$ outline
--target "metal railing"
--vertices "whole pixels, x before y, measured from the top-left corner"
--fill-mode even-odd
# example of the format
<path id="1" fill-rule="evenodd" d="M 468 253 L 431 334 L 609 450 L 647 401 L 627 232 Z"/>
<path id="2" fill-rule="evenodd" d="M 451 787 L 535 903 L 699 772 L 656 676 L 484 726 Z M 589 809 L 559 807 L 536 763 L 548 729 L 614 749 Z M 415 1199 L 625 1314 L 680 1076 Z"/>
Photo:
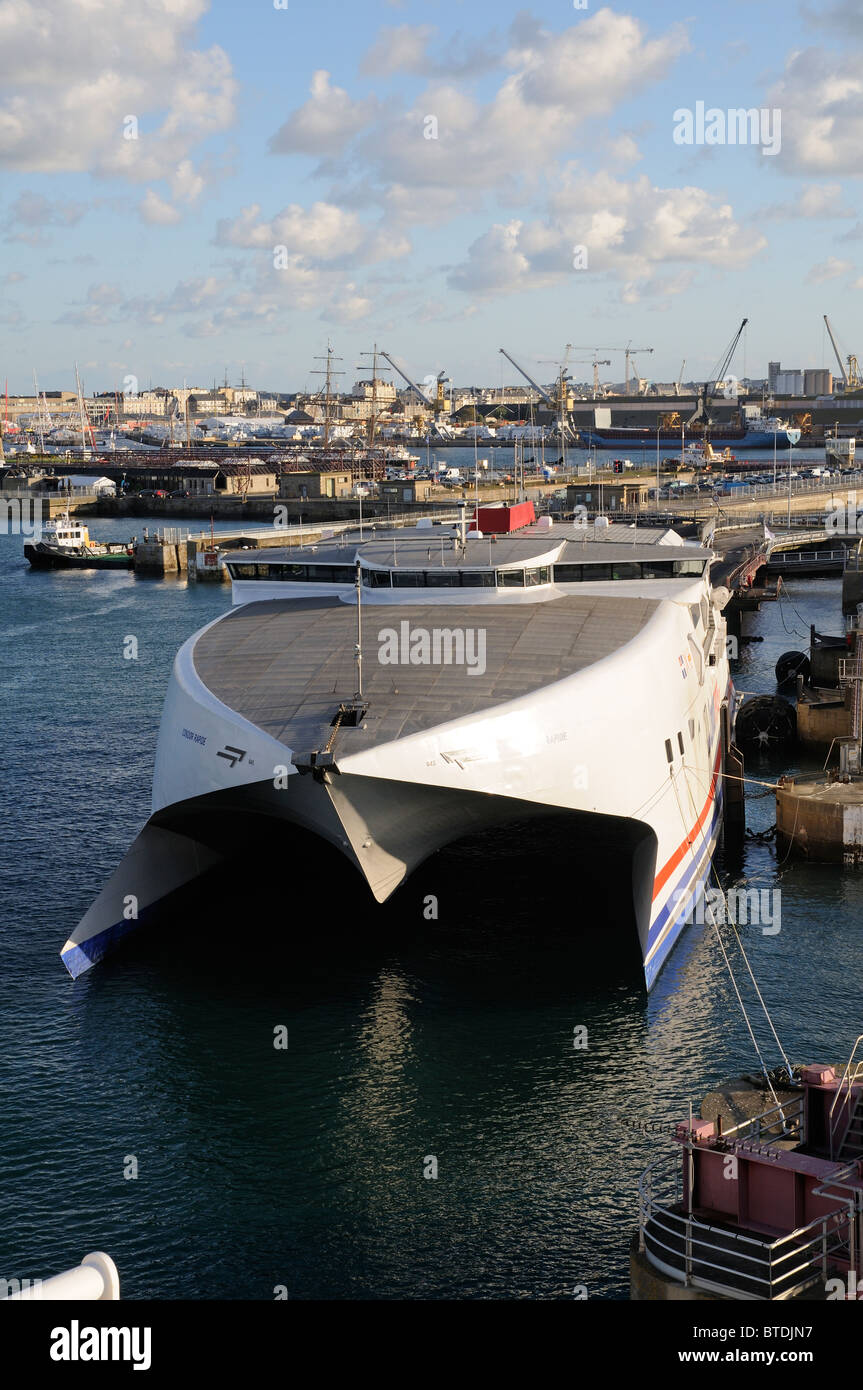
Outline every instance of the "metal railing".
<path id="1" fill-rule="evenodd" d="M 828 1123 L 831 1160 L 834 1156 L 835 1127 L 834 1122 L 834 1112 L 839 1101 L 847 1078 L 848 1082 L 848 1097 L 850 1105 L 852 1089 L 858 1077 L 863 1061 L 856 1063 L 853 1074 L 849 1075 L 858 1048 L 863 1040 L 863 1033 L 855 1041 L 848 1062 L 828 1113 Z"/>
<path id="2" fill-rule="evenodd" d="M 824 1193 L 829 1186 L 842 1186 L 850 1195 L 836 1198 L 843 1206 L 773 1241 L 705 1222 L 682 1208 L 680 1153 L 654 1161 L 639 1179 L 639 1248 L 651 1263 L 678 1282 L 740 1299 L 786 1300 L 820 1280 L 826 1281 L 832 1261 L 853 1259 L 855 1250 L 855 1217 L 860 1208 L 860 1191 L 843 1187 L 842 1178 L 850 1170 L 843 1170 L 831 1182 L 823 1184 Z M 664 1192 L 654 1191 L 658 1180 L 663 1182 Z"/>

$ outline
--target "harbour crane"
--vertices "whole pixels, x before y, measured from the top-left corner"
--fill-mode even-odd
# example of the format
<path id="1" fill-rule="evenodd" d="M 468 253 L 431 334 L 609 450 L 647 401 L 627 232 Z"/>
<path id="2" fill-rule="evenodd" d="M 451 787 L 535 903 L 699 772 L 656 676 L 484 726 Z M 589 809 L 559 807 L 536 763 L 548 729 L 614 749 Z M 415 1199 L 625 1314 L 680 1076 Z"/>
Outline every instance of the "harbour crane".
<path id="1" fill-rule="evenodd" d="M 542 399 L 555 411 L 558 407 L 558 402 L 554 401 L 547 391 L 536 382 L 530 375 L 502 346 L 499 350 L 516 369 L 529 383 L 539 394 Z"/>
<path id="2" fill-rule="evenodd" d="M 862 384 L 859 372 L 857 357 L 851 353 L 846 356 L 847 370 L 842 358 L 828 315 L 824 314 L 824 320 L 837 360 L 842 377 L 845 391 L 859 388 Z"/>
<path id="3" fill-rule="evenodd" d="M 686 359 L 683 359 L 679 373 L 675 385 L 675 395 L 680 397 L 684 372 L 686 363 Z"/>
<path id="4" fill-rule="evenodd" d="M 433 398 L 417 384 L 389 353 L 380 348 L 379 355 L 387 360 L 399 375 L 414 391 L 425 406 L 436 414 L 441 412 L 445 406 L 445 398 L 444 385 L 449 379 L 444 371 L 439 372 L 436 377 L 436 390 Z"/>
<path id="5" fill-rule="evenodd" d="M 561 434 L 562 438 L 573 434 L 572 427 L 566 416 L 566 383 L 568 379 L 568 374 L 565 367 L 561 367 L 558 382 L 558 400 L 554 400 L 551 396 L 502 346 L 499 350 L 516 369 L 539 394 L 541 398 L 551 409 L 559 414 Z"/>
<path id="6" fill-rule="evenodd" d="M 700 422 L 705 428 L 710 426 L 713 421 L 710 406 L 711 397 L 718 382 L 724 380 L 727 371 L 747 323 L 748 319 L 744 318 L 725 353 L 712 378 L 704 383 L 697 396 L 695 410 L 686 423 L 687 427 Z"/>

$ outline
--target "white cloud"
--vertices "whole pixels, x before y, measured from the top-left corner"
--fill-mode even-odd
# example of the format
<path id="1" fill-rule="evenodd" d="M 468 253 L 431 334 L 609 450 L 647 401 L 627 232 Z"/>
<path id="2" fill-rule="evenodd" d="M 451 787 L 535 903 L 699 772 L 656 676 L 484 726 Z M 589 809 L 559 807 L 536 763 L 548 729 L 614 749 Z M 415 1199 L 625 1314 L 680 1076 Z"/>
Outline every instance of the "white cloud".
<path id="1" fill-rule="evenodd" d="M 812 267 L 806 277 L 806 282 L 814 284 L 820 284 L 839 277 L 849 272 L 852 268 L 851 263 L 831 256 L 824 261 Z"/>
<path id="2" fill-rule="evenodd" d="M 152 189 L 148 189 L 146 195 L 139 205 L 139 211 L 143 221 L 151 225 L 172 225 L 181 221 L 182 215 L 179 211 L 161 197 Z"/>
<path id="3" fill-rule="evenodd" d="M 47 244 L 50 239 L 45 229 L 70 227 L 79 222 L 87 210 L 87 205 L 69 200 L 53 200 L 29 190 L 23 190 L 11 204 L 0 225 L 5 234 L 5 242 L 21 241 L 34 246 Z"/>
<path id="4" fill-rule="evenodd" d="M 863 74 L 859 54 L 852 52 L 844 57 L 817 47 L 791 54 L 782 78 L 768 94 L 768 105 L 781 110 L 782 150 L 775 162 L 784 171 L 818 175 L 857 174 L 863 172 Z"/>
<path id="5" fill-rule="evenodd" d="M 237 87 L 227 55 L 217 45 L 204 50 L 194 48 L 194 27 L 207 7 L 206 0 L 142 0 L 119 5 L 113 0 L 64 0 L 63 4 L 47 5 L 36 0 L 6 0 L 0 6 L 0 168 L 46 172 L 86 171 L 145 183 L 172 176 L 202 140 L 231 126 Z M 132 128 L 126 118 L 136 118 L 138 139 L 123 138 Z M 194 182 L 187 171 L 181 181 Z"/>
<path id="6" fill-rule="evenodd" d="M 763 207 L 753 214 L 753 220 L 784 220 L 798 218 L 825 219 L 843 219 L 855 217 L 853 209 L 842 205 L 842 189 L 840 183 L 832 184 L 813 184 L 805 188 L 799 196 L 792 200 Z"/>
<path id="7" fill-rule="evenodd" d="M 353 101 L 344 89 L 330 86 L 330 75 L 325 69 L 314 72 L 310 88 L 311 96 L 303 105 L 296 109 L 269 141 L 270 152 L 288 154 L 300 153 L 318 156 L 339 154 L 368 122 L 376 111 L 377 103 L 372 99 Z"/>
<path id="8" fill-rule="evenodd" d="M 376 100 L 353 101 L 344 90 L 331 86 L 327 72 L 315 73 L 311 99 L 293 113 L 269 143 L 273 152 L 349 156 L 367 198 L 374 185 L 382 202 L 393 184 L 430 198 L 453 197 L 453 190 L 476 191 L 505 188 L 547 172 L 577 137 L 579 128 L 592 118 L 607 116 L 617 105 L 666 75 L 690 44 L 684 27 L 675 25 L 659 38 L 649 38 L 639 20 L 604 9 L 556 34 L 525 16 L 512 26 L 509 51 L 499 59 L 505 70 L 489 100 L 478 100 L 457 85 L 456 75 L 444 64 L 445 79 L 431 82 L 406 111 L 391 105 L 382 110 Z M 388 31 L 388 46 L 371 50 L 376 64 L 418 64 L 430 32 L 423 26 Z"/>
<path id="9" fill-rule="evenodd" d="M 381 29 L 374 43 L 361 62 L 360 71 L 367 75 L 384 76 L 399 72 L 427 76 L 473 76 L 499 65 L 503 56 L 503 48 L 496 34 L 485 35 L 482 41 L 471 40 L 459 32 L 453 34 L 435 58 L 430 52 L 430 43 L 436 31 L 432 26 L 405 24 Z"/>
<path id="10" fill-rule="evenodd" d="M 731 207 L 699 187 L 658 188 L 645 175 L 631 182 L 617 180 L 606 171 L 586 176 L 571 168 L 557 193 L 550 198 L 544 219 L 496 225 L 471 245 L 466 261 L 449 273 L 450 286 L 472 294 L 486 295 L 542 286 L 562 279 L 606 272 L 627 285 L 630 300 L 657 291 L 667 296 L 687 288 L 688 278 L 683 274 L 657 275 L 662 266 L 706 265 L 726 270 L 742 267 L 767 244 L 758 231 L 746 232 L 734 218 Z M 587 248 L 587 269 L 574 268 L 575 247 Z"/>
<path id="11" fill-rule="evenodd" d="M 402 234 L 383 225 L 369 228 L 356 214 L 332 203 L 320 201 L 307 208 L 293 203 L 269 220 L 259 218 L 261 210 L 257 203 L 243 209 L 235 220 L 223 219 L 217 225 L 216 240 L 218 244 L 273 250 L 276 246 L 285 246 L 289 255 L 302 257 L 311 264 L 360 264 L 394 259 L 407 254 L 411 245 Z"/>

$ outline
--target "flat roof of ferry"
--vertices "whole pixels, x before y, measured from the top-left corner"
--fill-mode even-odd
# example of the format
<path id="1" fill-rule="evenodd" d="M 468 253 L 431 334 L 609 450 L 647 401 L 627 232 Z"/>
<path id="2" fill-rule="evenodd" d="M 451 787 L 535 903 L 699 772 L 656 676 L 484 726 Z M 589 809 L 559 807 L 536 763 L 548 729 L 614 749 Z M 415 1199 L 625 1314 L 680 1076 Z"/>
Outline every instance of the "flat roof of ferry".
<path id="1" fill-rule="evenodd" d="M 661 600 L 585 593 L 533 604 L 453 605 L 369 605 L 364 608 L 363 688 L 369 706 L 364 728 L 340 731 L 335 752 L 354 752 L 481 711 L 529 693 L 586 668 L 612 654 L 637 635 L 660 605 Z M 255 601 L 234 610 L 198 636 L 192 658 L 200 678 L 218 699 L 290 748 L 304 752 L 324 747 L 340 702 L 353 698 L 356 687 L 354 652 L 357 608 L 334 597 Z M 467 665 L 383 664 L 378 660 L 380 632 L 387 627 L 400 632 L 402 622 L 410 629 L 473 629 L 485 632 L 485 671 L 470 674 Z"/>
<path id="2" fill-rule="evenodd" d="M 697 545 L 671 544 L 659 547 L 659 537 L 666 533 L 615 527 L 613 537 L 601 531 L 594 536 L 593 528 L 558 527 L 548 528 L 531 527 L 517 533 L 497 536 L 468 537 L 464 549 L 450 528 L 430 528 L 425 531 L 395 531 L 362 538 L 351 535 L 307 547 L 269 547 L 264 551 L 231 551 L 224 557 L 230 562 L 247 563 L 254 560 L 279 563 L 353 564 L 357 553 L 368 565 L 411 570 L 433 568 L 486 568 L 520 564 L 552 555 L 561 563 L 657 560 L 659 548 L 663 559 L 697 558 L 710 559 L 712 552 Z"/>

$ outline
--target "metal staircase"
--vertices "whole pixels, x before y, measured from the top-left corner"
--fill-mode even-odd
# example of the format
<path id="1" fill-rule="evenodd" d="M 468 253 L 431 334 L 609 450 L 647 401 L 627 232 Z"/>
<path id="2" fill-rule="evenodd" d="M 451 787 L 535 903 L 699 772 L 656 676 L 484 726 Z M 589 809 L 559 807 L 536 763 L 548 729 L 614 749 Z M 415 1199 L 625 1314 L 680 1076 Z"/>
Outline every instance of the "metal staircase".
<path id="1" fill-rule="evenodd" d="M 863 1091 L 857 1097 L 849 1118 L 849 1121 L 839 1148 L 837 1158 L 845 1161 L 863 1158 Z"/>

